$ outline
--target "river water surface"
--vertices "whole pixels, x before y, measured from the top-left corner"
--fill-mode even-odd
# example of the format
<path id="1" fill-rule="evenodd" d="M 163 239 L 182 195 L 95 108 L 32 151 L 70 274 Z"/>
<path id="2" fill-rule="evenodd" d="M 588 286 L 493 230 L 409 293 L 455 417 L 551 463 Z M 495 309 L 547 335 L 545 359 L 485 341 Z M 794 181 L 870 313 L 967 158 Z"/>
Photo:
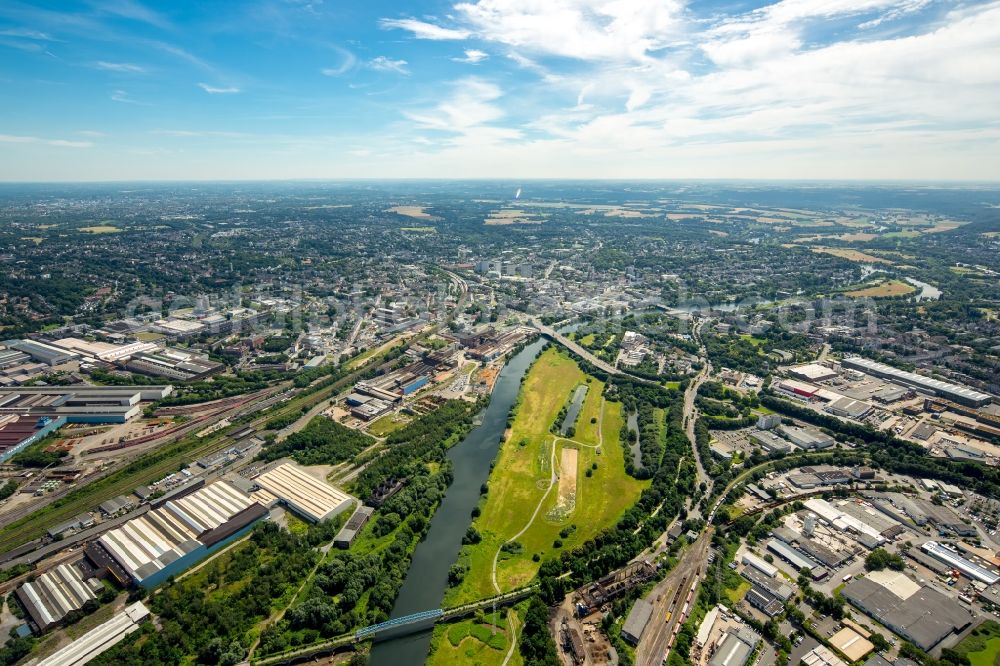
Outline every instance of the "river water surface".
<path id="1" fill-rule="evenodd" d="M 505 428 L 508 414 L 518 395 L 521 378 L 546 341 L 540 339 L 527 347 L 508 361 L 499 376 L 489 405 L 482 415 L 482 424 L 476 427 L 459 443 L 450 449 L 447 455 L 454 465 L 454 479 L 432 520 L 426 538 L 419 543 L 391 614 L 393 619 L 414 613 L 439 608 L 446 590 L 448 570 L 459 554 L 462 538 L 471 522 L 471 511 L 478 503 L 481 485 L 488 480 L 491 463 L 495 457 Z M 428 653 L 432 632 L 429 628 L 421 632 L 377 642 L 373 648 L 370 660 L 371 666 L 409 666 L 423 663 Z"/>

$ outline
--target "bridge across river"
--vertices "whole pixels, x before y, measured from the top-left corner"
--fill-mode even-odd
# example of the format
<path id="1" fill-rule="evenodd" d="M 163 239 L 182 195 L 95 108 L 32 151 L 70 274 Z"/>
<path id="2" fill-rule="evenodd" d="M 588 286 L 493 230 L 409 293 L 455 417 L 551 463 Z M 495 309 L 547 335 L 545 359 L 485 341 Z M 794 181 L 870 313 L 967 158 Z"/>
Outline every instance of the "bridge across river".
<path id="1" fill-rule="evenodd" d="M 389 633 L 394 638 L 426 630 L 430 626 L 438 622 L 461 618 L 473 614 L 476 610 L 481 609 L 510 606 L 528 596 L 538 588 L 537 584 L 452 608 L 427 610 L 392 619 L 359 629 L 353 633 L 335 637 L 323 642 L 291 650 L 278 654 L 254 660 L 255 666 L 266 666 L 296 663 L 334 652 L 360 642 L 371 639 L 379 640 L 379 633 Z"/>

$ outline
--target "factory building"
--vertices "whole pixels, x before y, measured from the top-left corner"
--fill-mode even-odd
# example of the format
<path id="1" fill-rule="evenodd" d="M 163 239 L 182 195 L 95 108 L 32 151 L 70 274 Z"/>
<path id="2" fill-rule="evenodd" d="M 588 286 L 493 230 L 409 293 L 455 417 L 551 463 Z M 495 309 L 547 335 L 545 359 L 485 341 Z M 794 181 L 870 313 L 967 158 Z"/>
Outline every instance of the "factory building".
<path id="1" fill-rule="evenodd" d="M 106 622 L 98 626 L 38 663 L 38 666 L 82 666 L 116 645 L 127 636 L 140 628 L 142 623 L 150 616 L 150 612 L 142 602 L 137 602 L 129 606 Z"/>
<path id="2" fill-rule="evenodd" d="M 146 352 L 134 355 L 127 362 L 125 367 L 130 370 L 153 376 L 162 376 L 181 381 L 201 380 L 218 373 L 225 369 L 224 364 L 206 359 L 184 351 L 172 349 L 167 349 L 154 352 Z"/>
<path id="3" fill-rule="evenodd" d="M 784 611 L 784 605 L 778 600 L 767 592 L 753 586 L 746 594 L 745 599 L 752 607 L 756 608 L 769 617 L 774 617 Z"/>
<path id="4" fill-rule="evenodd" d="M 835 506 L 824 500 L 817 498 L 811 498 L 804 503 L 807 508 L 832 527 L 859 537 L 866 537 L 861 542 L 865 544 L 872 543 L 878 545 L 895 536 L 903 531 L 903 527 L 896 521 L 875 509 L 857 505 L 850 502 L 842 502 Z"/>
<path id="5" fill-rule="evenodd" d="M 767 548 L 793 566 L 796 570 L 809 569 L 814 580 L 820 580 L 826 577 L 829 572 L 817 562 L 800 551 L 777 539 L 773 538 L 767 542 Z"/>
<path id="6" fill-rule="evenodd" d="M 954 633 L 959 633 L 969 626 L 974 619 L 973 614 L 948 596 L 931 588 L 918 585 L 911 581 L 907 584 L 895 584 L 890 588 L 872 580 L 871 575 L 863 578 L 855 578 L 842 591 L 843 596 L 852 604 L 900 636 L 926 651 L 930 651 L 943 640 Z"/>
<path id="7" fill-rule="evenodd" d="M 96 600 L 97 594 L 102 589 L 102 584 L 92 576 L 85 573 L 78 563 L 62 564 L 42 574 L 32 582 L 25 583 L 16 590 L 16 598 L 40 633 L 60 623 L 70 612 L 81 610 L 88 601 Z"/>
<path id="8" fill-rule="evenodd" d="M 15 388 L 0 388 L 0 415 L 11 414 L 34 417 L 65 418 L 67 423 L 123 423 L 141 413 L 140 401 L 160 400 L 170 394 L 174 388 L 170 385 L 148 386 L 107 386 L 74 385 L 70 386 L 23 386 Z"/>
<path id="9" fill-rule="evenodd" d="M 758 445 L 769 454 L 774 453 L 787 453 L 791 451 L 791 444 L 786 440 L 778 436 L 769 430 L 750 432 L 749 438 L 752 442 Z"/>
<path id="10" fill-rule="evenodd" d="M 22 352 L 27 355 L 33 360 L 49 366 L 56 366 L 77 359 L 80 355 L 76 352 L 34 340 L 6 340 L 3 344 L 6 348 Z"/>
<path id="11" fill-rule="evenodd" d="M 801 659 L 801 663 L 807 666 L 849 666 L 846 662 L 841 659 L 831 650 L 823 645 L 819 645 L 808 652 Z"/>
<path id="12" fill-rule="evenodd" d="M 265 508 L 228 483 L 219 481 L 176 499 L 171 499 L 154 509 L 102 535 L 96 545 L 115 561 L 134 583 L 147 587 L 153 587 L 184 570 L 246 531 L 255 522 L 269 513 Z"/>
<path id="13" fill-rule="evenodd" d="M 953 550 L 935 541 L 929 541 L 922 544 L 921 549 L 933 557 L 958 570 L 971 579 L 977 580 L 988 585 L 992 585 L 1000 581 L 1000 575 L 963 557 Z"/>
<path id="14" fill-rule="evenodd" d="M 339 548 L 345 549 L 349 548 L 360 531 L 374 513 L 374 508 L 362 505 L 358 507 L 341 530 L 337 534 L 334 539 L 334 545 Z"/>
<path id="15" fill-rule="evenodd" d="M 13 414 L 2 414 L 0 418 L 0 463 L 5 462 L 33 443 L 39 441 L 65 424 L 67 420 L 63 417 L 56 418 L 44 417 L 23 417 Z M 0 414 L 4 410 L 0 409 Z"/>
<path id="16" fill-rule="evenodd" d="M 98 342 L 93 342 L 77 338 L 63 338 L 52 342 L 52 346 L 74 352 L 85 358 L 89 358 L 108 363 L 126 359 L 132 355 L 155 350 L 157 345 L 147 342 L 136 342 L 120 345 Z"/>
<path id="17" fill-rule="evenodd" d="M 29 355 L 21 351 L 4 348 L 0 350 L 0 370 L 4 370 L 13 367 L 29 362 L 31 358 Z"/>
<path id="18" fill-rule="evenodd" d="M 791 397 L 807 401 L 815 397 L 819 388 L 813 385 L 803 382 L 801 382 L 791 379 L 778 382 L 777 386 L 777 390 Z"/>
<path id="19" fill-rule="evenodd" d="M 783 602 L 787 602 L 795 593 L 795 589 L 789 584 L 785 582 L 783 578 L 766 576 L 754 568 L 749 567 L 745 567 L 741 572 L 741 576 L 751 583 L 753 587 Z"/>
<path id="20" fill-rule="evenodd" d="M 809 382 L 821 382 L 836 378 L 839 374 L 830 368 L 816 363 L 809 364 L 793 367 L 788 369 L 789 374 L 794 377 Z"/>
<path id="21" fill-rule="evenodd" d="M 830 569 L 837 569 L 842 565 L 855 554 L 847 550 L 836 552 L 815 540 L 785 527 L 777 527 L 772 532 L 773 536 L 790 546 L 797 548 L 805 554 Z"/>
<path id="22" fill-rule="evenodd" d="M 851 418 L 857 420 L 862 420 L 872 412 L 874 407 L 869 403 L 844 396 L 837 399 L 831 403 L 826 407 L 826 411 L 836 416 Z"/>
<path id="23" fill-rule="evenodd" d="M 741 560 L 743 564 L 754 569 L 770 578 L 774 578 L 778 574 L 778 569 L 773 565 L 751 553 L 748 552 L 743 554 Z"/>
<path id="24" fill-rule="evenodd" d="M 349 508 L 354 500 L 351 496 L 326 483 L 315 478 L 298 466 L 291 463 L 284 463 L 256 477 L 253 482 L 266 494 L 254 494 L 263 501 L 272 498 L 270 504 L 279 501 L 295 512 L 310 521 L 315 522 L 326 520 Z"/>
<path id="25" fill-rule="evenodd" d="M 759 637 L 748 628 L 743 628 L 737 630 L 731 629 L 724 635 L 709 662 L 709 666 L 745 666 L 754 650 L 760 641 Z"/>
<path id="26" fill-rule="evenodd" d="M 901 370 L 892 366 L 859 357 L 850 357 L 843 360 L 843 366 L 885 379 L 971 407 L 980 408 L 992 402 L 993 396 L 966 387 Z"/>
<path id="27" fill-rule="evenodd" d="M 800 448 L 806 450 L 817 450 L 829 448 L 834 445 L 834 438 L 816 429 L 782 425 L 778 427 L 779 433 Z"/>

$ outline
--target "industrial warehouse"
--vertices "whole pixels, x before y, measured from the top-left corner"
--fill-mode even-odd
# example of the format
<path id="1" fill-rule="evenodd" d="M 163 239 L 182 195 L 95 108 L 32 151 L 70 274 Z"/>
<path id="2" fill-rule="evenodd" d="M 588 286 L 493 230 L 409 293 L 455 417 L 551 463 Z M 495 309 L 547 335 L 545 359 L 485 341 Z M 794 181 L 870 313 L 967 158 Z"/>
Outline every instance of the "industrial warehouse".
<path id="1" fill-rule="evenodd" d="M 150 612 L 142 602 L 132 604 L 106 622 L 98 626 L 38 663 L 38 666 L 82 666 L 117 644 L 127 636 L 140 628 L 143 622 L 149 618 Z"/>
<path id="2" fill-rule="evenodd" d="M 354 501 L 352 497 L 328 484 L 315 478 L 294 463 L 283 463 L 259 475 L 253 480 L 260 490 L 253 494 L 254 499 L 268 506 L 280 502 L 296 513 L 312 522 L 319 522 L 335 516 L 350 506 Z"/>
<path id="3" fill-rule="evenodd" d="M 970 407 L 982 407 L 992 402 L 992 396 L 966 387 L 901 370 L 885 364 L 859 357 L 849 357 L 842 360 L 843 367 L 849 368 L 898 383 L 934 395 L 945 398 Z"/>
<path id="4" fill-rule="evenodd" d="M 954 600 L 932 588 L 915 583 L 902 574 L 890 576 L 875 576 L 885 572 L 873 572 L 866 577 L 853 580 L 842 591 L 843 596 L 852 604 L 891 630 L 924 650 L 929 651 L 950 635 L 961 632 L 975 620 L 973 614 Z"/>
<path id="5" fill-rule="evenodd" d="M 110 424 L 126 422 L 141 414 L 143 401 L 158 400 L 168 396 L 174 389 L 169 385 L 112 387 L 106 386 L 74 385 L 70 386 L 25 386 L 14 388 L 0 388 L 0 462 L 4 462 L 31 444 L 40 440 L 68 423 Z"/>
<path id="6" fill-rule="evenodd" d="M 104 587 L 97 579 L 85 572 L 78 564 L 62 564 L 40 575 L 35 581 L 25 583 L 15 591 L 17 599 L 39 631 L 44 631 L 56 625 L 72 612 L 81 610 L 90 601 L 96 600 L 97 594 Z"/>
<path id="7" fill-rule="evenodd" d="M 0 389 L 0 414 L 17 414 L 22 416 L 58 418 L 64 416 L 69 423 L 123 423 L 141 413 L 140 402 L 163 399 L 172 393 L 173 387 L 169 385 L 129 386 L 107 386 L 74 385 L 70 386 L 27 386 Z"/>
<path id="8" fill-rule="evenodd" d="M 122 570 L 128 577 L 122 584 L 135 583 L 145 587 L 153 587 L 183 570 L 244 532 L 256 521 L 268 515 L 268 510 L 228 483 L 219 481 L 181 497 L 166 501 L 163 505 L 129 521 L 120 527 L 106 532 L 98 541 L 88 545 L 87 556 L 98 566 L 105 565 L 109 557 L 119 567 L 108 567 L 117 577 Z"/>

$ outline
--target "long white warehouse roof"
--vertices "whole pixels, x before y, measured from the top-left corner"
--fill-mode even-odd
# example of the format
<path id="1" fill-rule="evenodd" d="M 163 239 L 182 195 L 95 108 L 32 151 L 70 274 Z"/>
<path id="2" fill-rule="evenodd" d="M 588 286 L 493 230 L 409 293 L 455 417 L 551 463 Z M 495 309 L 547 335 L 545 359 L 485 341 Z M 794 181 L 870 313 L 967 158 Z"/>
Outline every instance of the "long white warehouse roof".
<path id="1" fill-rule="evenodd" d="M 959 395 L 967 399 L 979 402 L 988 402 L 992 399 L 991 395 L 963 386 L 902 370 L 886 364 L 860 357 L 850 357 L 843 360 L 843 365 L 889 376 L 901 381 L 936 391 Z"/>
<path id="2" fill-rule="evenodd" d="M 179 499 L 168 501 L 161 507 L 129 521 L 120 527 L 107 532 L 99 540 L 121 565 L 138 578 L 144 578 L 200 546 L 197 538 L 206 532 L 220 526 L 254 503 L 249 497 L 228 483 L 219 481 Z"/>
<path id="3" fill-rule="evenodd" d="M 313 521 L 321 521 L 337 513 L 347 507 L 352 500 L 351 496 L 326 483 L 315 478 L 296 465 L 289 463 L 284 463 L 256 477 L 255 482 L 262 488 L 287 503 L 289 507 Z"/>
<path id="4" fill-rule="evenodd" d="M 1000 576 L 993 572 L 968 560 L 952 550 L 935 541 L 927 541 L 921 546 L 924 551 L 938 559 L 954 567 L 967 575 L 988 585 L 992 585 L 1000 581 Z"/>
<path id="5" fill-rule="evenodd" d="M 125 637 L 139 628 L 141 622 L 149 616 L 149 612 L 142 602 L 136 602 L 106 622 L 93 629 L 63 648 L 39 662 L 38 666 L 82 666 L 120 642 Z"/>

